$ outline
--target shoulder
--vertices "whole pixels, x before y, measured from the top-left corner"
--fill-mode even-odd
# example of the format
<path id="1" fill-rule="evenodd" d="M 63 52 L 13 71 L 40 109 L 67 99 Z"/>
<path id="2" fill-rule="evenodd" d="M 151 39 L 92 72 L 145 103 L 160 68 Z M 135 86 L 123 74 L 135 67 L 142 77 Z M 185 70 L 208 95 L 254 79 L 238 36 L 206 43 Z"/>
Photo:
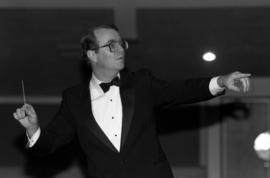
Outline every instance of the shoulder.
<path id="1" fill-rule="evenodd" d="M 130 76 L 128 77 L 137 78 L 141 78 L 139 79 L 144 78 L 146 78 L 150 76 L 153 76 L 153 74 L 151 70 L 146 68 L 143 68 L 135 71 L 131 71 L 127 69 L 126 69 L 122 71 L 121 70 L 121 75 Z"/>
<path id="2" fill-rule="evenodd" d="M 148 81 L 151 80 L 152 72 L 148 69 L 143 68 L 143 69 L 138 70 L 134 71 L 124 70 L 120 72 L 120 76 L 122 84 L 127 85 L 145 85 L 150 82 Z"/>
<path id="3" fill-rule="evenodd" d="M 86 89 L 88 89 L 89 85 L 89 83 L 87 84 L 86 82 L 82 82 L 82 83 L 74 85 L 63 90 L 62 95 L 62 97 L 71 96 L 76 96 L 80 94 Z"/>

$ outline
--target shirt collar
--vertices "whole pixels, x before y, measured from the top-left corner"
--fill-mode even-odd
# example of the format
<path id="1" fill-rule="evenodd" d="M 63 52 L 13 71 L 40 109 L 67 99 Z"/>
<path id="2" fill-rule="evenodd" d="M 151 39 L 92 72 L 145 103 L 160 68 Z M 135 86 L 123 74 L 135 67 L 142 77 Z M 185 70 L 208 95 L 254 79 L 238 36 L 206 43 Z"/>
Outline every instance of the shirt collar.
<path id="1" fill-rule="evenodd" d="M 92 74 L 91 82 L 92 80 L 93 84 L 98 85 L 104 81 L 99 80 L 94 74 L 93 72 Z"/>
<path id="2" fill-rule="evenodd" d="M 100 80 L 93 74 L 95 73 L 92 73 L 92 77 L 91 80 L 97 84 L 99 84 L 103 82 L 105 82 Z M 120 73 L 119 73 L 117 75 L 120 79 Z"/>
<path id="3" fill-rule="evenodd" d="M 103 82 L 105 82 L 100 80 L 93 74 L 95 73 L 92 73 L 92 75 L 90 83 L 94 84 L 92 85 L 99 88 L 100 88 L 99 84 Z M 117 75 L 120 79 L 120 73 L 119 73 Z"/>

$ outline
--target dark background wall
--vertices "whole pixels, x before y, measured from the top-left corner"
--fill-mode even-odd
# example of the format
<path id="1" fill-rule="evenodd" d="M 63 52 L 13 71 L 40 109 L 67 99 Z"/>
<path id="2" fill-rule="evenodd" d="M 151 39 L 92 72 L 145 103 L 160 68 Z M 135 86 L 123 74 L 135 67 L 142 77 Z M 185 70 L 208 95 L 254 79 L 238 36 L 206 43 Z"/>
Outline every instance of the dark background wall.
<path id="1" fill-rule="evenodd" d="M 250 72 L 255 77 L 269 75 L 269 50 L 270 38 L 268 34 L 270 29 L 269 18 L 269 8 L 205 8 L 203 9 L 137 9 L 137 24 L 138 38 L 130 40 L 130 48 L 127 54 L 127 65 L 134 70 L 143 67 L 151 68 L 158 75 L 167 79 L 174 79 L 222 74 L 237 70 Z M 0 48 L 1 52 L 0 69 L 0 82 L 5 84 L 0 89 L 1 95 L 20 95 L 20 81 L 24 79 L 27 88 L 31 95 L 59 95 L 62 88 L 69 86 L 80 81 L 81 75 L 80 39 L 91 25 L 102 23 L 114 23 L 114 14 L 112 9 L 0 9 L 1 34 Z M 217 60 L 211 63 L 204 62 L 201 58 L 202 54 L 209 50 L 215 52 L 217 56 Z"/>

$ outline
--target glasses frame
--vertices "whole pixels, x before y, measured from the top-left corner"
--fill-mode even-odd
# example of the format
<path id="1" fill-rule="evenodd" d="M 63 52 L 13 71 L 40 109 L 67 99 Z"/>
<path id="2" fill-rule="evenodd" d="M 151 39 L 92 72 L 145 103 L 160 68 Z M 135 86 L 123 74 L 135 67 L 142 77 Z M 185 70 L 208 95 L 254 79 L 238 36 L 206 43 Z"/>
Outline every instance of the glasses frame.
<path id="1" fill-rule="evenodd" d="M 125 40 L 122 40 L 118 41 L 112 41 L 107 44 L 94 48 L 91 50 L 95 50 L 106 47 L 109 47 L 110 52 L 114 53 L 115 52 L 119 51 L 119 49 L 113 48 L 112 45 L 116 43 L 120 46 L 125 50 L 129 49 L 128 48 L 128 42 Z"/>

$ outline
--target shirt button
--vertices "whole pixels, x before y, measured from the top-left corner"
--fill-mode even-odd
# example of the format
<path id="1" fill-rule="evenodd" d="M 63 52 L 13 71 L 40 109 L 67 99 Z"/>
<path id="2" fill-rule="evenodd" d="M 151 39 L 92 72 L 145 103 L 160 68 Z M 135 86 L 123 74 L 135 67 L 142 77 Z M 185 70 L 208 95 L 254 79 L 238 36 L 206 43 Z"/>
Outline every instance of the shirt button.
<path id="1" fill-rule="evenodd" d="M 112 101 L 112 99 L 109 100 Z"/>
<path id="2" fill-rule="evenodd" d="M 114 119 L 114 117 L 111 118 Z"/>
<path id="3" fill-rule="evenodd" d="M 117 136 L 117 134 L 114 135 Z"/>

